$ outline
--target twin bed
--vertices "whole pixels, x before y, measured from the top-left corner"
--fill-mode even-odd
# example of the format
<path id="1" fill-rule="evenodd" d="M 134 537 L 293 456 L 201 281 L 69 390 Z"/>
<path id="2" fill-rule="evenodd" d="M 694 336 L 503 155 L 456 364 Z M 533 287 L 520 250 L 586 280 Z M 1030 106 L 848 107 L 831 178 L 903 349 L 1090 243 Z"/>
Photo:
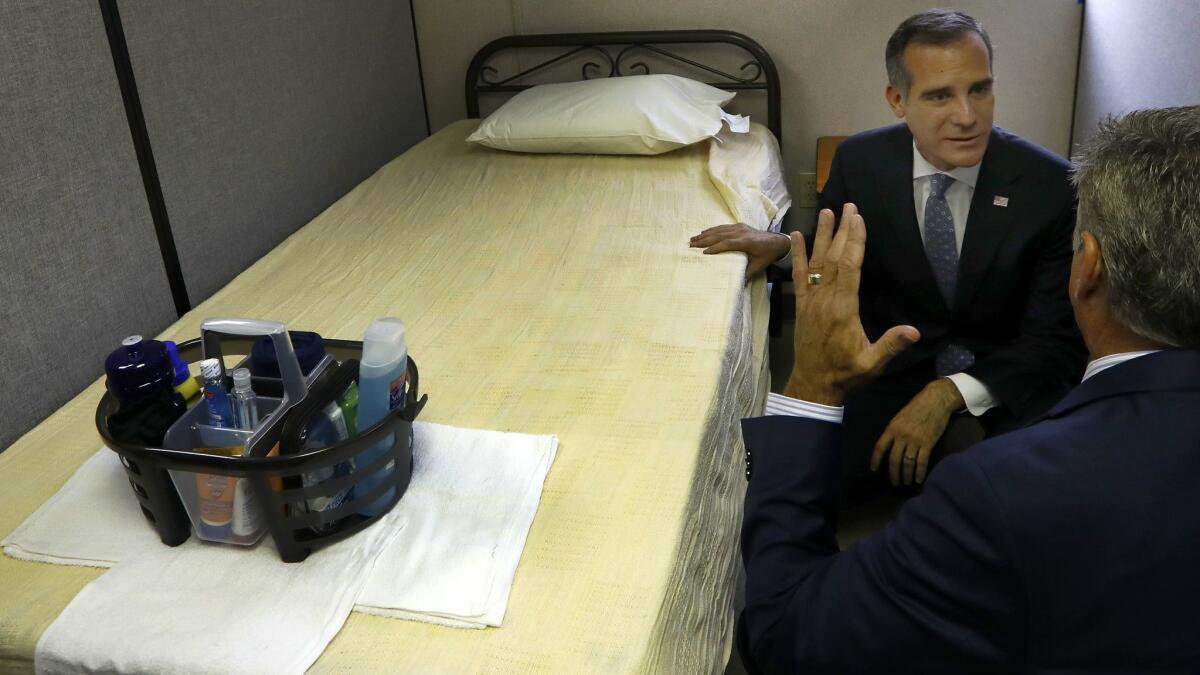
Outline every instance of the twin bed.
<path id="1" fill-rule="evenodd" d="M 747 50 L 754 65 L 718 87 L 767 90 L 768 126 L 657 156 L 524 155 L 465 143 L 477 121 L 454 122 L 389 163 L 161 334 L 164 340 L 196 337 L 201 319 L 214 315 L 271 319 L 331 337 L 356 338 L 378 316 L 401 316 L 429 398 L 421 419 L 460 426 L 559 435 L 559 449 L 522 556 L 502 628 L 473 631 L 353 614 L 312 670 L 419 672 L 721 672 L 732 640 L 744 466 L 738 419 L 761 411 L 767 390 L 767 287 L 761 278 L 745 284 L 745 259 L 738 255 L 703 256 L 687 238 L 708 226 L 739 220 L 764 229 L 781 215 L 779 200 L 763 185 L 779 182 L 778 82 L 765 51 L 741 35 L 712 31 L 511 37 L 488 46 L 472 66 L 468 106 L 478 115 L 478 93 L 513 90 L 486 65 L 498 49 L 562 47 L 554 68 L 581 58 L 584 77 L 640 72 L 645 64 L 622 65 L 634 48 L 661 58 L 678 58 L 661 45 L 718 42 Z M 101 444 L 92 422 L 103 381 L 93 384 L 0 455 L 6 507 L 0 511 L 0 537 L 6 535 L 55 492 Z M 104 570 L 24 562 L 0 556 L 0 665 L 29 669 L 38 637 L 76 593 Z M 725 74 L 702 65 L 701 76 Z"/>

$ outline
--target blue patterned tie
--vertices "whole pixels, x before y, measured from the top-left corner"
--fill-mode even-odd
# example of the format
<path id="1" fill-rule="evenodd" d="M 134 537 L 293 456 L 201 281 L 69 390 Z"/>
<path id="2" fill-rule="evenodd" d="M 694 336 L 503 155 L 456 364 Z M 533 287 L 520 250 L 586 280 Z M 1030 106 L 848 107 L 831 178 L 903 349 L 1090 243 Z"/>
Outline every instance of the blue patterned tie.
<path id="1" fill-rule="evenodd" d="M 949 308 L 953 308 L 957 277 L 958 255 L 953 217 L 944 195 L 956 179 L 941 173 L 931 175 L 931 192 L 925 204 L 924 215 L 924 240 L 927 256 L 939 288 Z M 935 368 L 939 377 L 962 371 L 974 363 L 974 356 L 969 350 L 951 343 L 936 356 Z"/>

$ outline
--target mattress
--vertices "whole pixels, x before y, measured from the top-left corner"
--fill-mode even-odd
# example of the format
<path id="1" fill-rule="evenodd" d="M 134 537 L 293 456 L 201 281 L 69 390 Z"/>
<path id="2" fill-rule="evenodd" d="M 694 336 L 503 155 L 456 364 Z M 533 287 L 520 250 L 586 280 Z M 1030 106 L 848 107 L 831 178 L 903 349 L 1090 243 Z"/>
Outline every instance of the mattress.
<path id="1" fill-rule="evenodd" d="M 161 339 L 194 338 L 205 316 L 268 318 L 330 337 L 357 338 L 375 317 L 401 316 L 430 401 L 421 419 L 460 426 L 557 435 L 561 441 L 516 576 L 503 628 L 473 631 L 353 614 L 312 671 L 381 669 L 392 672 L 721 672 L 731 644 L 744 464 L 737 419 L 761 411 L 767 388 L 765 283 L 744 284 L 745 258 L 738 254 L 707 256 L 687 246 L 689 236 L 706 227 L 738 219 L 764 229 L 786 205 L 776 144 L 764 128 L 654 157 L 516 155 L 474 146 L 464 141 L 475 121 L 452 124 L 389 163 L 165 331 Z M 97 381 L 0 455 L 0 537 L 10 532 L 63 484 L 100 443 L 92 420 L 103 382 Z M 27 669 L 41 633 L 80 589 L 104 570 L 23 562 L 0 556 L 0 668 Z"/>

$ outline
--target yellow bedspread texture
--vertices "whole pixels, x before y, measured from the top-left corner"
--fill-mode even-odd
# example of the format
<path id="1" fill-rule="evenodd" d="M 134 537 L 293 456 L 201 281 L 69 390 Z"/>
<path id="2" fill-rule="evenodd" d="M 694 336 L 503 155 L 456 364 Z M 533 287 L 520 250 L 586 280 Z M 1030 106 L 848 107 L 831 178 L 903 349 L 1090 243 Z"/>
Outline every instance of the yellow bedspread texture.
<path id="1" fill-rule="evenodd" d="M 386 314 L 403 318 L 429 403 L 421 419 L 448 424 L 559 436 L 560 445 L 517 572 L 503 627 L 476 631 L 353 614 L 312 670 L 444 673 L 720 672 L 730 646 L 744 464 L 737 419 L 761 410 L 766 388 L 764 282 L 743 285 L 745 259 L 739 255 L 704 256 L 686 243 L 701 228 L 755 215 L 735 214 L 713 182 L 708 143 L 656 157 L 517 155 L 465 144 L 475 121 L 453 124 L 389 163 L 161 334 L 164 340 L 196 337 L 202 317 L 229 316 L 271 319 L 330 337 L 359 339 L 369 322 Z M 0 536 L 5 536 L 57 490 L 100 443 L 92 419 L 103 385 L 99 380 L 0 455 Z M 24 562 L 0 556 L 0 669 L 29 671 L 37 639 L 77 592 L 104 570 Z M 713 151 L 727 174 L 740 160 L 734 145 Z"/>

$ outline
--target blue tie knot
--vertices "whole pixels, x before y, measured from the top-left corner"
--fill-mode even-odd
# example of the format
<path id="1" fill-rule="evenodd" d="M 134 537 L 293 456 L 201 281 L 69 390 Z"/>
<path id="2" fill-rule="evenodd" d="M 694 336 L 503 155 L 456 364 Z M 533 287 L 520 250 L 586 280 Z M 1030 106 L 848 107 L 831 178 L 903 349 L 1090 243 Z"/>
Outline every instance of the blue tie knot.
<path id="1" fill-rule="evenodd" d="M 936 173 L 931 176 L 932 197 L 939 199 L 943 199 L 946 192 L 956 179 L 946 174 Z"/>

